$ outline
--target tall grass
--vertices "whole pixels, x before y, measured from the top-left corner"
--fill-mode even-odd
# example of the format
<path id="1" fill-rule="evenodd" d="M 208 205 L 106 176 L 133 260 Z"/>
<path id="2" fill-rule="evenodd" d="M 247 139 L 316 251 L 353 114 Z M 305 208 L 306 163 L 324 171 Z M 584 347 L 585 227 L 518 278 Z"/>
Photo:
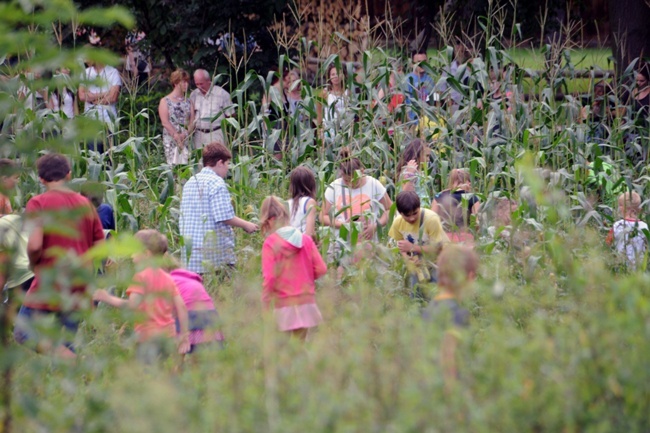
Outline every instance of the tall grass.
<path id="1" fill-rule="evenodd" d="M 365 173 L 383 180 L 392 195 L 400 187 L 396 167 L 401 152 L 411 138 L 421 136 L 434 148 L 427 170 L 427 187 L 434 193 L 444 188 L 451 168 L 469 167 L 473 185 L 484 204 L 481 227 L 473 227 L 483 257 L 479 280 L 461 301 L 472 312 L 471 324 L 459 341 L 460 376 L 457 388 L 445 392 L 438 360 L 443 327 L 423 322 L 404 288 L 404 266 L 397 253 L 386 246 L 385 231 L 373 259 L 358 263 L 341 285 L 331 274 L 319 285 L 317 299 L 326 321 L 303 347 L 279 334 L 260 304 L 259 252 L 263 237 L 237 234 L 238 270 L 230 281 L 207 281 L 220 312 L 227 341 L 226 350 L 198 352 L 177 371 L 170 364 L 146 369 L 135 362 L 128 314 L 100 308 L 87 313 L 79 359 L 71 365 L 6 344 L 0 358 L 12 376 L 10 401 L 4 400 L 2 416 L 12 415 L 14 431 L 296 431 L 544 431 L 555 432 L 648 431 L 649 284 L 645 272 L 626 274 L 619 258 L 603 245 L 604 233 L 617 213 L 612 190 L 588 177 L 590 162 L 604 184 L 633 188 L 646 198 L 649 193 L 645 160 L 635 155 L 630 144 L 631 121 L 614 120 L 607 143 L 596 142 L 589 124 L 579 121 L 580 98 L 555 99 L 556 90 L 568 87 L 565 74 L 575 67 L 564 40 L 542 49 L 552 60 L 527 84 L 521 69 L 511 70 L 504 80 L 516 96 L 511 107 L 485 99 L 476 88 L 488 89 L 490 72 L 513 60 L 512 52 L 503 48 L 502 39 L 513 38 L 495 13 L 480 19 L 486 37 L 475 42 L 472 60 L 454 76 L 441 74 L 453 59 L 451 48 L 436 52 L 425 69 L 437 80 L 459 92 L 471 103 L 456 111 L 429 105 L 417 107 L 439 124 L 420 128 L 397 121 L 382 101 L 372 107 L 379 86 L 386 86 L 398 56 L 378 46 L 363 52 L 357 70 L 334 54 L 319 64 L 313 80 L 306 72 L 301 83 L 304 98 L 297 115 L 283 119 L 288 128 L 275 131 L 252 95 L 268 92 L 272 77 L 252 70 L 230 88 L 238 114 L 222 123 L 235 156 L 229 182 L 236 214 L 255 221 L 259 203 L 267 194 L 288 195 L 288 172 L 300 163 L 312 167 L 317 175 L 319 198 L 336 175 L 335 156 L 340 146 L 351 146 L 365 165 Z M 15 201 L 19 207 L 40 190 L 31 165 L 40 150 L 54 148 L 72 155 L 76 183 L 90 178 L 106 185 L 106 199 L 115 209 L 120 234 L 153 227 L 168 235 L 173 252 L 182 247 L 177 225 L 181 185 L 198 170 L 201 152 L 195 151 L 187 167 L 170 167 L 164 164 L 156 107 L 158 98 L 150 96 L 150 105 L 137 106 L 134 92 L 122 98 L 120 130 L 109 158 L 79 151 L 76 143 L 94 134 L 96 126 L 76 118 L 73 138 L 43 134 L 44 125 L 62 126 L 51 116 L 29 128 L 3 128 L 2 151 L 21 157 L 25 169 Z M 350 95 L 341 131 L 327 142 L 314 126 L 324 72 L 331 63 L 347 69 Z M 507 237 L 488 235 L 489 211 L 497 196 L 509 196 L 521 203 Z M 98 286 L 126 287 L 133 271 L 124 264 L 97 281 Z M 304 57 L 323 41 L 290 40 L 302 47 L 298 58 L 279 56 L 279 63 L 305 68 Z M 5 112 L 26 115 L 15 95 L 16 85 L 2 81 Z M 123 235 L 96 254 L 127 258 L 132 247 Z M 273 145 L 281 138 L 287 149 L 279 160 L 273 156 Z M 636 145 L 647 146 L 648 130 L 640 130 Z M 325 229 L 320 242 L 324 253 L 332 235 Z M 405 75 L 397 73 L 399 89 L 406 89 Z M 603 161 L 613 164 L 610 172 L 602 169 Z M 530 100 L 520 96 L 529 85 Z M 77 53 L 61 60 L 73 63 Z M 36 57 L 34 65 L 50 61 Z M 470 84 L 462 82 L 466 70 Z"/>

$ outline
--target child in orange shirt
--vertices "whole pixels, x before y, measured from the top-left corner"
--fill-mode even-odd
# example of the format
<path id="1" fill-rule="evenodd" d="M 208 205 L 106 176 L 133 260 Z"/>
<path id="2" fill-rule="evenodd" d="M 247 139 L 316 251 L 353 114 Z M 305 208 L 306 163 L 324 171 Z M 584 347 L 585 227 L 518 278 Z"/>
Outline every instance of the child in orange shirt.
<path id="1" fill-rule="evenodd" d="M 116 297 L 103 290 L 97 290 L 92 298 L 118 308 L 128 308 L 136 310 L 142 314 L 142 319 L 137 320 L 135 324 L 135 331 L 138 337 L 138 358 L 149 364 L 166 353 L 165 349 L 168 339 L 177 337 L 178 343 L 178 352 L 182 354 L 187 353 L 190 348 L 188 328 L 188 315 L 185 305 L 171 276 L 161 268 L 152 266 L 150 260 L 156 257 L 162 257 L 167 251 L 167 242 L 166 237 L 154 230 L 140 230 L 134 236 L 145 246 L 145 251 L 134 255 L 133 261 L 141 270 L 134 275 L 133 283 L 127 290 L 128 300 Z M 177 316 L 180 326 L 180 334 L 176 337 L 175 318 Z"/>

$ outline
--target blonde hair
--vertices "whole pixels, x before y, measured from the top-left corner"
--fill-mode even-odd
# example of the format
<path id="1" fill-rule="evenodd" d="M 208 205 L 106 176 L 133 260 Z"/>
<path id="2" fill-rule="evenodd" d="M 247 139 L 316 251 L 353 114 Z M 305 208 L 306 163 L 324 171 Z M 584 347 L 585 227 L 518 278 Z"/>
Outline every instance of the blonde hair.
<path id="1" fill-rule="evenodd" d="M 512 217 L 513 209 L 511 208 L 518 206 L 518 204 L 515 200 L 506 198 L 500 198 L 495 207 L 495 223 L 500 226 L 509 226 L 512 222 Z"/>
<path id="2" fill-rule="evenodd" d="M 641 198 L 639 194 L 633 191 L 629 191 L 619 195 L 618 200 L 618 206 L 623 209 L 625 214 L 628 215 L 638 216 L 640 212 L 641 208 Z"/>
<path id="3" fill-rule="evenodd" d="M 260 225 L 262 233 L 266 234 L 273 231 L 274 228 L 284 226 L 289 224 L 290 220 L 289 212 L 286 205 L 283 200 L 275 196 L 270 196 L 265 198 L 261 205 L 260 216 Z"/>
<path id="4" fill-rule="evenodd" d="M 449 175 L 448 189 L 453 192 L 457 188 L 461 185 L 470 183 L 470 174 L 467 170 L 463 169 L 452 169 Z"/>
<path id="5" fill-rule="evenodd" d="M 163 256 L 167 252 L 168 246 L 168 242 L 166 236 L 165 236 L 156 230 L 150 229 L 145 229 L 137 232 L 134 236 L 137 239 L 142 243 L 146 250 L 150 252 L 153 256 Z"/>
<path id="6" fill-rule="evenodd" d="M 170 81 L 173 86 L 175 86 L 181 82 L 182 81 L 190 82 L 189 81 L 190 77 L 188 72 L 182 69 L 178 69 L 173 72 L 172 73 L 170 77 Z"/>
<path id="7" fill-rule="evenodd" d="M 446 244 L 437 259 L 438 273 L 438 282 L 440 286 L 456 294 L 460 291 L 467 281 L 476 274 L 479 263 L 478 255 L 473 249 L 466 246 L 455 244 Z"/>

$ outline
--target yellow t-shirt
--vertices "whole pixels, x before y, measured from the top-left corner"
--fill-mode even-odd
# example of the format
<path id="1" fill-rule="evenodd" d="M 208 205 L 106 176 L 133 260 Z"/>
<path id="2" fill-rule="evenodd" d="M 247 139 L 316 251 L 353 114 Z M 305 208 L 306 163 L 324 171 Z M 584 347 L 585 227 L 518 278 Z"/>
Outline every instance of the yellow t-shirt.
<path id="1" fill-rule="evenodd" d="M 419 217 L 412 225 L 406 222 L 400 214 L 394 220 L 389 231 L 389 236 L 396 241 L 404 240 L 408 240 L 413 243 L 419 245 L 433 245 L 437 243 L 450 242 L 442 227 L 441 221 L 438 215 L 430 209 L 424 209 L 424 215 Z M 423 218 L 422 225 L 421 236 L 420 233 L 420 218 Z"/>

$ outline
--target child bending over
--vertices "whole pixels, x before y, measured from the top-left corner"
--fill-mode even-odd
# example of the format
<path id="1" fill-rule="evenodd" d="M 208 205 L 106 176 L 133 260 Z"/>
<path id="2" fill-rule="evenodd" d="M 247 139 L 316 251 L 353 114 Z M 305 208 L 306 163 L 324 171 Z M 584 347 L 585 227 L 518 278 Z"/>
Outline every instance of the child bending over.
<path id="1" fill-rule="evenodd" d="M 135 324 L 135 330 L 138 339 L 137 356 L 146 363 L 152 363 L 158 358 L 165 355 L 169 339 L 177 337 L 178 352 L 182 354 L 187 353 L 190 348 L 188 329 L 188 314 L 185 305 L 171 276 L 159 267 L 152 265 L 152 259 L 156 258 L 160 259 L 167 251 L 167 238 L 155 230 L 140 230 L 134 235 L 143 245 L 146 251 L 132 255 L 134 263 L 140 270 L 134 275 L 133 283 L 127 290 L 128 299 L 118 298 L 101 289 L 95 292 L 93 299 L 118 308 L 129 308 L 137 311 L 142 314 Z M 180 335 L 176 335 L 175 317 L 180 323 Z"/>
<path id="2" fill-rule="evenodd" d="M 435 282 L 435 276 L 431 272 L 426 260 L 433 260 L 441 245 L 449 241 L 442 227 L 441 221 L 438 215 L 430 209 L 421 209 L 420 204 L 420 199 L 416 191 L 401 191 L 396 198 L 396 205 L 399 215 L 394 220 L 389 231 L 389 236 L 397 242 L 398 249 L 409 265 L 410 271 L 410 284 L 413 290 L 418 283 Z"/>

